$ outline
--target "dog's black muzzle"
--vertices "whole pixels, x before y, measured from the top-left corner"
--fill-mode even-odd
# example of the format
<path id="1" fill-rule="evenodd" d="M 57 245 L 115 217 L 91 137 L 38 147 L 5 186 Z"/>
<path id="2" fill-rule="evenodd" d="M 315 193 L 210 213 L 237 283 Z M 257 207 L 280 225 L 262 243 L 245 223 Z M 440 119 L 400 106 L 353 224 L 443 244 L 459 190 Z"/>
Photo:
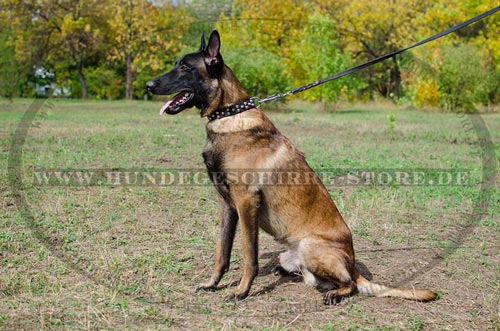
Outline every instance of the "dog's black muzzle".
<path id="1" fill-rule="evenodd" d="M 146 87 L 147 91 L 152 92 L 153 90 L 156 86 L 157 85 L 155 81 L 153 80 L 151 80 L 146 83 Z"/>

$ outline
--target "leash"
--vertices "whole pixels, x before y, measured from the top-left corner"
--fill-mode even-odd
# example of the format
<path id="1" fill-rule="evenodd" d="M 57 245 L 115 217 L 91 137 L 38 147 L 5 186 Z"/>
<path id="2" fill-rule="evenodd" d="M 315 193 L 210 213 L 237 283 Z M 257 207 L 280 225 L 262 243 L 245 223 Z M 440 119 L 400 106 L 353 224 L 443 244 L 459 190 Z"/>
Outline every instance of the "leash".
<path id="1" fill-rule="evenodd" d="M 435 40 L 457 31 L 489 16 L 499 11 L 500 11 L 500 6 L 497 7 L 476 16 L 468 20 L 458 24 L 444 31 L 437 33 L 432 36 L 422 40 L 409 46 L 396 51 L 392 52 L 371 60 L 367 62 L 350 68 L 325 78 L 313 82 L 306 85 L 295 88 L 283 93 L 276 94 L 265 97 L 266 98 L 253 97 L 239 104 L 231 107 L 242 105 L 241 108 L 234 108 L 240 110 L 246 108 L 242 106 L 247 106 L 250 99 L 258 107 L 264 103 L 284 98 L 288 96 L 296 94 L 331 81 L 358 71 L 390 58 L 414 48 Z M 220 112 L 219 116 L 224 117 L 225 113 Z M 230 114 L 233 112 L 227 112 Z"/>

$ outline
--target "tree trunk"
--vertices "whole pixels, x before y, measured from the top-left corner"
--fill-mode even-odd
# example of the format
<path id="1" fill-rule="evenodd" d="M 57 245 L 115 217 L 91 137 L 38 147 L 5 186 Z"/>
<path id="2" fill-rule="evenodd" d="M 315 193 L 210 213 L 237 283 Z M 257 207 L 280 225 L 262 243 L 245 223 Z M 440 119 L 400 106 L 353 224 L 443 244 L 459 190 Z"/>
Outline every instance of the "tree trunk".
<path id="1" fill-rule="evenodd" d="M 82 99 L 88 99 L 88 88 L 87 88 L 85 76 L 83 72 L 83 49 L 82 49 L 77 53 L 73 45 L 69 39 L 68 43 L 68 47 L 70 52 L 71 57 L 76 64 L 76 68 L 81 87 Z"/>
<path id="2" fill-rule="evenodd" d="M 132 60 L 132 56 L 129 52 L 127 55 L 126 62 L 127 67 L 126 76 L 126 99 L 132 99 L 133 97 L 133 75 Z"/>
<path id="3" fill-rule="evenodd" d="M 82 99 L 88 99 L 88 89 L 86 84 L 86 80 L 82 69 L 79 65 L 77 71 L 81 87 Z"/>
<path id="4" fill-rule="evenodd" d="M 399 99 L 401 95 L 400 91 L 402 79 L 401 77 L 401 73 L 399 67 L 396 57 L 393 57 L 393 61 L 394 65 L 391 69 L 391 86 L 390 90 L 392 93 L 391 99 Z"/>

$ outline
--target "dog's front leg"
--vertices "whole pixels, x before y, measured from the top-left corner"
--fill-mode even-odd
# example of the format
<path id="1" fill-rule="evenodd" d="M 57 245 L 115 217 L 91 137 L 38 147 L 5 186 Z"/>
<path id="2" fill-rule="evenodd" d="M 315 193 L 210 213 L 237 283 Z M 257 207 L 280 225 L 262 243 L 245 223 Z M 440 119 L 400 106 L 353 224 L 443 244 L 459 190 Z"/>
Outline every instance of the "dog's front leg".
<path id="1" fill-rule="evenodd" d="M 258 233 L 259 229 L 257 217 L 258 208 L 260 200 L 257 194 L 252 196 L 248 196 L 241 198 L 237 202 L 237 209 L 239 220 L 241 224 L 242 244 L 243 266 L 243 275 L 237 288 L 233 290 L 226 300 L 241 300 L 247 297 L 252 283 L 258 272 Z"/>
<path id="2" fill-rule="evenodd" d="M 229 268 L 231 252 L 234 240 L 235 232 L 238 220 L 238 215 L 235 209 L 231 207 L 219 196 L 221 213 L 221 236 L 217 245 L 215 266 L 209 281 L 198 286 L 196 291 L 203 290 L 216 290 L 218 284 Z"/>

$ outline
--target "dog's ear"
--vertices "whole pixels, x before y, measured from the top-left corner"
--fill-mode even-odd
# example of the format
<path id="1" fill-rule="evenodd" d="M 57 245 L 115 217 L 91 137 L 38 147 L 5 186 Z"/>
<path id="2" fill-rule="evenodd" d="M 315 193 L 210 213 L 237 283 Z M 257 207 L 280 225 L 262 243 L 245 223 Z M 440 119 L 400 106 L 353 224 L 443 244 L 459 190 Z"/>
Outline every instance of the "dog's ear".
<path id="1" fill-rule="evenodd" d="M 219 53 L 220 49 L 220 36 L 217 30 L 214 30 L 211 34 L 209 38 L 208 47 L 207 46 L 208 64 L 210 65 L 214 65 L 219 63 L 221 58 Z"/>
<path id="2" fill-rule="evenodd" d="M 201 43 L 199 51 L 205 51 L 206 47 L 205 34 L 203 31 L 201 38 Z"/>

